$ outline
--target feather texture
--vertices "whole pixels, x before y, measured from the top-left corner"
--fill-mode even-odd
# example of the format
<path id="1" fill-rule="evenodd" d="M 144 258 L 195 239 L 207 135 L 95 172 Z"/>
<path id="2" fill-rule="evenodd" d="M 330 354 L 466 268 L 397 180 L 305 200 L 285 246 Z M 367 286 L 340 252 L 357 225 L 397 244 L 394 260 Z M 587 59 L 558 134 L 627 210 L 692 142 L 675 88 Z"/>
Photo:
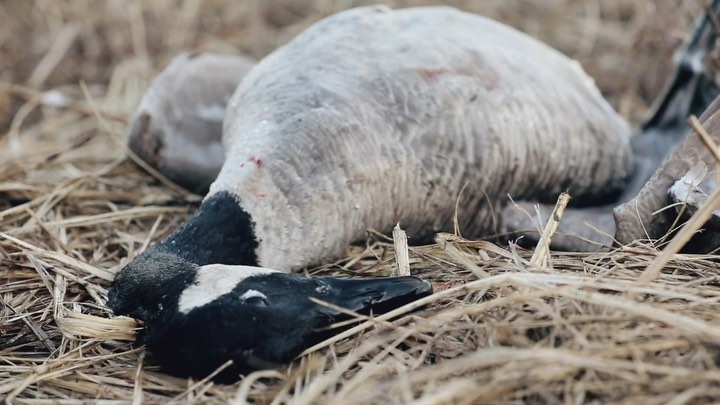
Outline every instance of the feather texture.
<path id="1" fill-rule="evenodd" d="M 362 237 L 368 228 L 386 231 L 399 221 L 416 241 L 451 226 L 458 198 L 462 233 L 480 237 L 494 231 L 492 212 L 505 203 L 508 194 L 517 199 L 551 200 L 568 188 L 574 197 L 593 201 L 620 191 L 631 171 L 630 128 L 609 106 L 579 64 L 529 36 L 492 20 L 446 7 L 393 10 L 378 6 L 345 11 L 323 20 L 265 58 L 244 79 L 228 104 L 223 139 L 227 159 L 209 195 L 228 190 L 253 220 L 259 244 L 257 254 L 260 266 L 291 270 L 339 256 L 350 242 Z"/>

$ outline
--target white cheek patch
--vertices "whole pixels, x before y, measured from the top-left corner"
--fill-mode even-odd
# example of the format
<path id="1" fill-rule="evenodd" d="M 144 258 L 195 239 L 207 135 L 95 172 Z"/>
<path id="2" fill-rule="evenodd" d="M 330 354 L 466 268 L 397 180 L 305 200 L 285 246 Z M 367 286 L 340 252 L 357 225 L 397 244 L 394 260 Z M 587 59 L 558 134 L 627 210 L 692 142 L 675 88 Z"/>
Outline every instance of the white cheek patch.
<path id="1" fill-rule="evenodd" d="M 270 274 L 280 272 L 277 270 L 248 266 L 237 266 L 217 264 L 201 266 L 197 271 L 198 273 L 195 283 L 187 287 L 182 293 L 178 302 L 178 309 L 181 313 L 186 314 L 195 308 L 203 306 L 230 292 L 241 282 L 247 278 L 253 276 Z M 240 298 L 245 299 L 255 296 L 260 296 L 265 297 L 261 292 L 253 290 L 249 290 Z"/>

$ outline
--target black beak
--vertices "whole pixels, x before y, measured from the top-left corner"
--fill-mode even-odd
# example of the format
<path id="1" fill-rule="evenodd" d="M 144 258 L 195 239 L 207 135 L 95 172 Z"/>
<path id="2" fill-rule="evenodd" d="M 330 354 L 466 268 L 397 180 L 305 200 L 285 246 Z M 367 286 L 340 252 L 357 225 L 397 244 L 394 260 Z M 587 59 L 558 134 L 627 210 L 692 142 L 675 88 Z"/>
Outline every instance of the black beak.
<path id="1" fill-rule="evenodd" d="M 314 279 L 322 285 L 316 290 L 319 294 L 313 294 L 314 298 L 358 313 L 365 314 L 373 313 L 377 314 L 387 312 L 423 297 L 432 294 L 432 286 L 428 281 L 412 276 L 400 276 L 402 277 L 347 279 L 321 278 Z M 338 311 L 331 308 L 326 307 L 321 311 L 329 315 L 339 315 Z"/>

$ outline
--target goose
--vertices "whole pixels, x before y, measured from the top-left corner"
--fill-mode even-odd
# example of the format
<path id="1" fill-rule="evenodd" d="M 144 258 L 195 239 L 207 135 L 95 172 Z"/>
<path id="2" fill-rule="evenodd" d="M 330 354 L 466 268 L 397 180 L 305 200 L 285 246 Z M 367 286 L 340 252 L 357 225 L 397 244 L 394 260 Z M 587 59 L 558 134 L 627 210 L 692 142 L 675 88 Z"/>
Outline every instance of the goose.
<path id="1" fill-rule="evenodd" d="M 492 219 L 508 202 L 508 196 L 549 203 L 567 189 L 582 204 L 596 204 L 614 200 L 633 178 L 632 128 L 611 108 L 579 64 L 537 40 L 499 22 L 448 7 L 424 7 L 393 10 L 382 5 L 351 9 L 323 19 L 260 61 L 242 77 L 225 107 L 222 140 L 224 158 L 212 156 L 221 167 L 216 177 L 204 168 L 191 184 L 198 186 L 214 178 L 197 212 L 167 238 L 142 253 L 118 272 L 109 292 L 108 306 L 117 314 L 144 320 L 146 346 L 166 372 L 186 376 L 203 376 L 232 359 L 231 375 L 287 363 L 311 344 L 327 336 L 327 327 L 346 316 L 338 307 L 361 313 L 381 313 L 432 293 L 431 283 L 414 276 L 342 279 L 301 276 L 294 271 L 343 256 L 349 243 L 362 239 L 368 228 L 387 231 L 400 222 L 416 243 L 427 240 L 439 231 L 451 230 L 455 216 L 464 234 L 482 236 L 496 233 L 500 226 Z M 208 71 L 198 79 L 213 81 L 217 76 Z M 178 179 L 182 171 L 171 168 Z"/>

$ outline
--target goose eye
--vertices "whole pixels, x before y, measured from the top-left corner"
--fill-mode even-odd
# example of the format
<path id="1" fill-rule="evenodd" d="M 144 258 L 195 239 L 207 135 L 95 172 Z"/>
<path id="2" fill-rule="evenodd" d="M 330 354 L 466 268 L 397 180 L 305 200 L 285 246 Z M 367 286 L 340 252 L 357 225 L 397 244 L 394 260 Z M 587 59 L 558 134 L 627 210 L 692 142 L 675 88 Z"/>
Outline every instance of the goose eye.
<path id="1" fill-rule="evenodd" d="M 263 293 L 252 289 L 245 292 L 240 298 L 243 302 L 245 304 L 260 307 L 265 307 L 269 306 L 267 298 Z"/>
<path id="2" fill-rule="evenodd" d="M 266 307 L 268 306 L 268 302 L 266 298 L 264 297 L 258 296 L 254 296 L 246 299 L 244 301 L 245 304 L 260 307 Z"/>

